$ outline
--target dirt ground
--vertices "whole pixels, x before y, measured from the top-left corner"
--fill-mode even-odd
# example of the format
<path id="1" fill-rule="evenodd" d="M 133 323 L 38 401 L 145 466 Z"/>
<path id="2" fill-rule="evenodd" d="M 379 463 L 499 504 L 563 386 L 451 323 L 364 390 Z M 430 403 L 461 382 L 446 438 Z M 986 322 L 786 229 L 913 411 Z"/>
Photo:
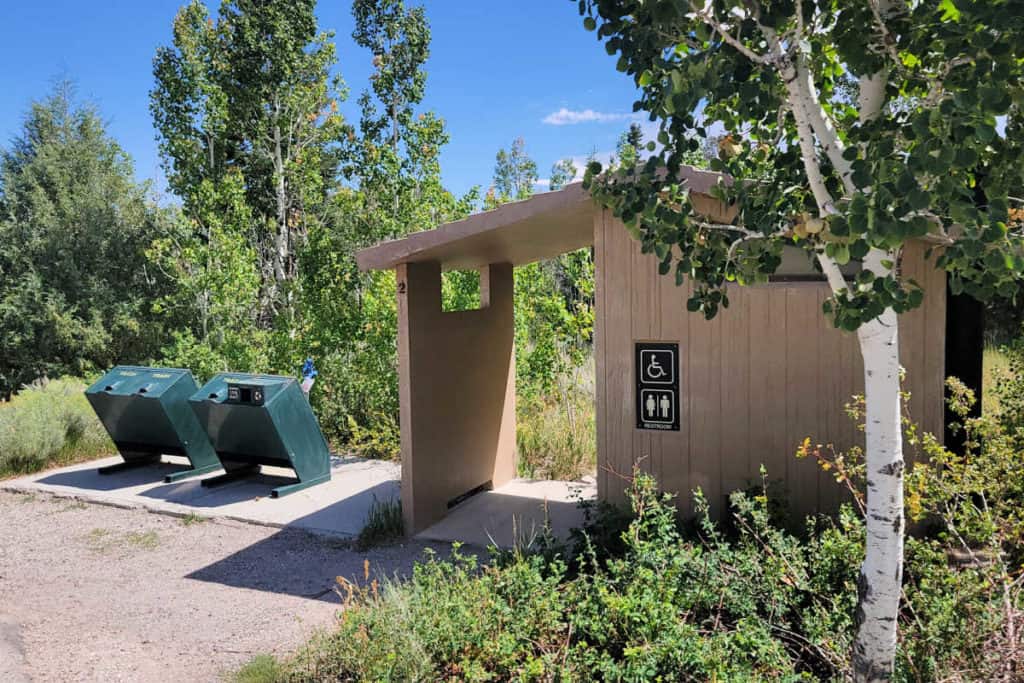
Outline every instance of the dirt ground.
<path id="1" fill-rule="evenodd" d="M 333 589 L 336 575 L 362 580 L 366 559 L 375 575 L 406 575 L 427 544 L 411 543 L 358 553 L 339 540 L 231 521 L 185 519 L 47 496 L 0 492 L 0 678 L 4 681 L 217 681 L 258 653 L 284 654 L 303 642 L 316 629 L 330 626 L 340 606 Z"/>

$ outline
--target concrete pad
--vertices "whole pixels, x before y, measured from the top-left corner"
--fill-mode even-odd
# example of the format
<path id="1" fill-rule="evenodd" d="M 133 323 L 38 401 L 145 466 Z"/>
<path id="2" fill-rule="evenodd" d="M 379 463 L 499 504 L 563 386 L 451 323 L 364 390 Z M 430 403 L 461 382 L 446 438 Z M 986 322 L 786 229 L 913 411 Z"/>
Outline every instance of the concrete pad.
<path id="1" fill-rule="evenodd" d="M 316 533 L 352 538 L 362 530 L 370 507 L 376 501 L 400 500 L 400 463 L 347 456 L 331 456 L 332 480 L 277 499 L 270 498 L 270 490 L 295 479 L 290 469 L 263 466 L 261 474 L 211 488 L 202 487 L 201 479 L 218 476 L 219 472 L 165 485 L 163 476 L 186 468 L 187 459 L 166 455 L 161 463 L 100 476 L 96 469 L 122 461 L 116 456 L 0 482 L 0 489 L 26 493 L 41 492 L 98 503 L 180 516 L 220 517 L 275 527 L 297 528 Z M 555 535 L 565 539 L 572 528 L 583 525 L 583 513 L 578 506 L 579 501 L 596 498 L 596 483 L 592 476 L 575 482 L 516 479 L 492 491 L 484 491 L 455 506 L 445 518 L 416 536 L 422 540 L 457 541 L 481 547 L 496 544 L 501 547 L 524 546 L 540 532 L 547 518 Z"/>
<path id="2" fill-rule="evenodd" d="M 100 503 L 184 516 L 192 514 L 204 517 L 222 517 L 277 527 L 292 527 L 314 532 L 355 537 L 363 528 L 367 513 L 374 500 L 386 501 L 399 499 L 400 467 L 399 463 L 348 456 L 332 456 L 330 481 L 277 499 L 270 498 L 270 490 L 295 479 L 290 469 L 264 466 L 260 475 L 240 479 L 218 487 L 203 488 L 200 479 L 217 476 L 219 472 L 170 484 L 163 483 L 164 475 L 183 469 L 187 463 L 186 459 L 170 456 L 158 465 L 137 467 L 106 475 L 97 474 L 97 468 L 122 461 L 119 456 L 27 476 L 0 484 L 4 489 L 29 493 L 38 491 Z"/>
<path id="3" fill-rule="evenodd" d="M 596 482 L 593 477 L 586 477 L 579 481 L 552 481 L 516 479 L 493 490 L 479 493 L 450 510 L 445 518 L 418 534 L 417 538 L 426 540 L 457 541 L 484 547 L 491 545 L 507 548 L 517 545 L 524 547 L 541 532 L 547 519 L 554 535 L 564 540 L 571 529 L 582 527 L 585 515 L 579 505 L 580 501 L 596 499 Z"/>

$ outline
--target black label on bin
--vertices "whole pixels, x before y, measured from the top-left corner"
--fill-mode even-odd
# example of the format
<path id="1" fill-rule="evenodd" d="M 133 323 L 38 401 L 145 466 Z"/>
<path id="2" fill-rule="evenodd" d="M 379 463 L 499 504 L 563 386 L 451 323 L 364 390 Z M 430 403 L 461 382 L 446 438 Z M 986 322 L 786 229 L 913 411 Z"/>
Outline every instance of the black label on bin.
<path id="1" fill-rule="evenodd" d="M 678 343 L 650 342 L 637 342 L 635 347 L 636 405 L 637 429 L 679 431 L 680 427 L 680 415 L 679 375 L 681 367 Z"/>

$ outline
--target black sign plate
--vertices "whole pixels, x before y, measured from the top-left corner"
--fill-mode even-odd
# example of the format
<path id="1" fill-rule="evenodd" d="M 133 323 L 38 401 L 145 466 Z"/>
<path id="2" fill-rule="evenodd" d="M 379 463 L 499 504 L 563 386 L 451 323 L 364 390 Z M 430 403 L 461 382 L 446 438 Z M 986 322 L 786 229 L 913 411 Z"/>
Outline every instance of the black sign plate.
<path id="1" fill-rule="evenodd" d="M 636 405 L 637 429 L 670 431 L 680 431 L 680 413 L 679 378 L 681 368 L 678 343 L 637 342 L 635 347 Z"/>

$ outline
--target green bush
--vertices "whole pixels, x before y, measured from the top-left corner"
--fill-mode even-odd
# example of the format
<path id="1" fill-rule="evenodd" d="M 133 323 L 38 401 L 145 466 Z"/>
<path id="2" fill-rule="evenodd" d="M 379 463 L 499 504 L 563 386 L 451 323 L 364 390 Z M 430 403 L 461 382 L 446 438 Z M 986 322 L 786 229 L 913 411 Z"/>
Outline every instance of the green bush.
<path id="1" fill-rule="evenodd" d="M 261 654 L 256 656 L 235 673 L 230 679 L 234 683 L 272 683 L 280 679 L 284 674 L 282 667 L 273 655 Z"/>
<path id="2" fill-rule="evenodd" d="M 87 384 L 84 380 L 63 378 L 56 380 L 41 380 L 26 386 L 8 402 L 0 402 L 0 476 L 34 472 L 49 467 L 111 454 L 116 450 L 83 394 Z"/>
<path id="3" fill-rule="evenodd" d="M 495 552 L 487 565 L 457 549 L 447 561 L 428 553 L 409 582 L 393 581 L 340 584 L 345 607 L 336 630 L 322 633 L 281 666 L 277 680 L 572 680 L 843 680 L 850 677 L 849 656 L 854 637 L 859 567 L 864 554 L 863 464 L 858 450 L 839 455 L 814 454 L 852 495 L 836 517 L 814 516 L 797 533 L 781 525 L 764 472 L 760 488 L 731 494 L 728 519 L 717 524 L 698 490 L 696 524 L 681 525 L 671 497 L 659 492 L 653 479 L 637 471 L 630 491 L 631 509 L 627 517 L 606 505 L 595 506 L 589 527 L 575 533 L 572 546 L 561 547 L 546 533 L 534 549 Z M 921 532 L 908 539 L 896 680 L 903 681 L 1013 679 L 1023 666 L 1016 634 L 1020 627 L 1023 535 L 1020 511 L 1024 492 L 1024 459 L 1012 434 L 997 419 L 967 419 L 972 395 L 958 383 L 950 384 L 953 406 L 967 431 L 968 452 L 956 455 L 908 423 L 908 444 L 929 456 L 908 473 L 907 510 Z"/>
<path id="4" fill-rule="evenodd" d="M 649 680 L 743 680 L 837 675 L 848 645 L 857 567 L 843 559 L 861 551 L 862 524 L 848 511 L 839 523 L 821 523 L 805 543 L 769 525 L 765 502 L 736 494 L 733 508 L 741 523 L 737 538 L 726 539 L 706 517 L 701 538 L 682 538 L 670 498 L 659 494 L 652 479 L 639 474 L 632 491 L 634 519 L 623 536 L 625 553 L 602 563 L 591 550 L 571 560 L 518 553 L 481 568 L 474 557 L 456 552 L 449 562 L 430 557 L 416 568 L 411 582 L 345 586 L 346 607 L 337 630 L 318 637 L 289 663 L 288 677 L 294 680 Z"/>

